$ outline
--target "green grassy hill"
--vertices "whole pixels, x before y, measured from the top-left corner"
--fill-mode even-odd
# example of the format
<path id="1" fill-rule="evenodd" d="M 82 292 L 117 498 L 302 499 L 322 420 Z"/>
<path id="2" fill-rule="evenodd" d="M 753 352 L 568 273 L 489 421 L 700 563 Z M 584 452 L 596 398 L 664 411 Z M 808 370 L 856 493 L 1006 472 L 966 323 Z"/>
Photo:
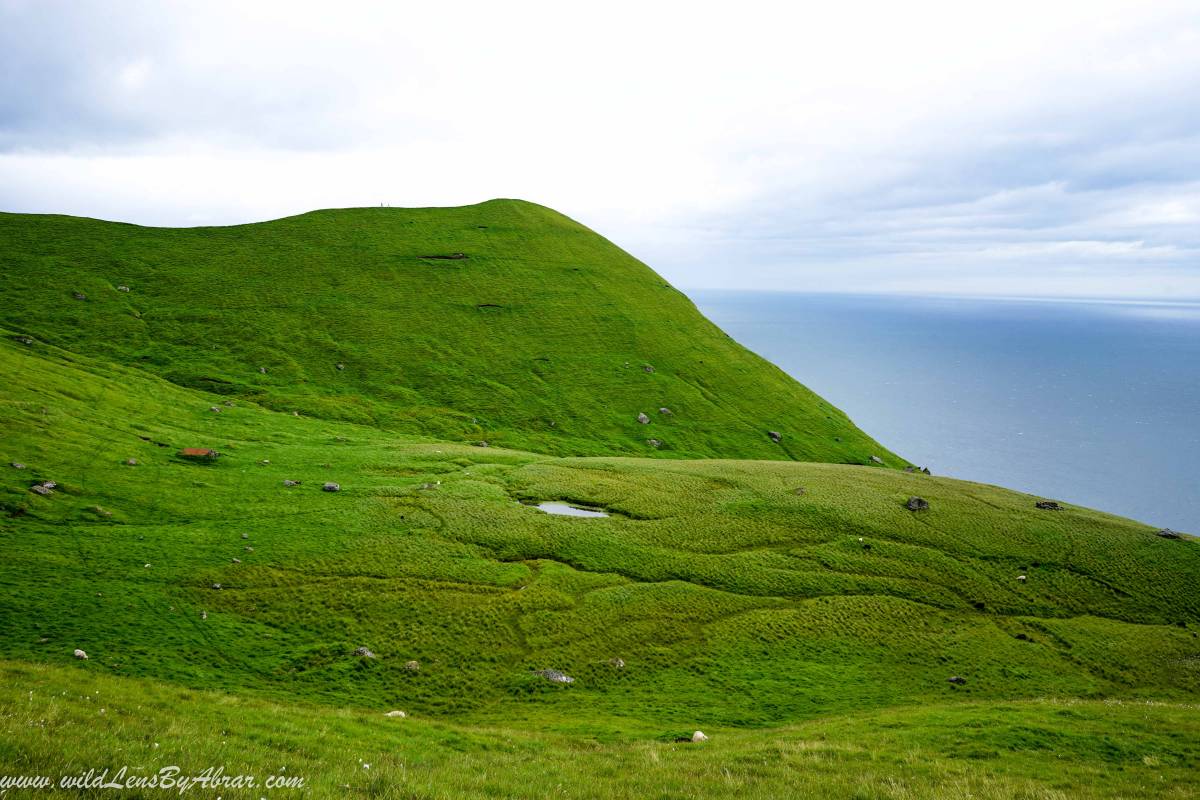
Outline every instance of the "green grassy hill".
<path id="1" fill-rule="evenodd" d="M 149 371 L 177 384 L 258 403 L 269 408 L 457 441 L 481 441 L 561 455 L 635 454 L 866 463 L 873 454 L 902 464 L 829 405 L 776 368 L 742 348 L 702 317 L 689 300 L 643 264 L 588 229 L 547 208 L 520 201 L 495 200 L 462 208 L 414 209 L 377 208 L 321 211 L 262 224 L 217 228 L 159 229 L 67 217 L 0 214 L 0 324 L 46 343 Z M 775 444 L 767 431 L 784 435 Z"/>
<path id="2" fill-rule="evenodd" d="M 1194 797 L 1200 768 L 1200 548 L 1192 538 L 1165 539 L 1149 526 L 1082 508 L 1037 509 L 1037 498 L 992 487 L 856 463 L 808 463 L 783 457 L 900 463 L 819 400 L 728 340 L 644 267 L 550 211 L 507 202 L 455 210 L 326 212 L 245 228 L 160 231 L 52 217 L 3 217 L 6 296 L 0 348 L 0 775 L 224 765 L 230 773 L 307 775 L 311 797 Z M 463 290 L 469 277 L 408 259 L 433 248 L 472 253 L 458 271 L 486 260 L 435 217 L 497 227 L 520 220 L 538 258 L 521 259 L 515 232 L 487 282 L 498 293 L 509 274 L 533 292 L 551 241 L 605 255 L 619 279 L 569 279 L 576 294 L 532 299 L 517 322 L 484 336 L 498 316 L 460 303 L 438 282 L 418 325 L 396 310 L 422 308 L 420 268 Z M 321 286 L 339 274 L 338 226 L 357 217 L 382 240 L 403 219 L 424 230 L 393 271 L 347 270 L 355 288 L 332 292 L 324 315 Z M 520 366 L 535 346 L 569 375 L 594 378 L 593 395 Z M 607 518 L 555 517 L 529 504 L 555 499 L 606 510 Z M 605 398 L 634 402 L 655 389 L 654 422 L 643 427 Z M 721 394 L 702 393 L 686 358 L 708 362 Z M 181 447 L 216 447 L 212 464 L 178 458 Z M 630 337 L 642 345 L 614 361 L 601 345 Z M 524 409 L 553 413 L 562 425 L 539 431 Z M 216 279 L 223 259 L 244 265 L 210 286 L 185 266 Z M 231 307 L 188 310 L 182 298 L 202 295 Z M 788 425 L 742 416 L 791 407 Z M 629 457 L 660 431 L 668 448 Z M 474 410 L 493 424 L 474 430 L 461 419 Z M 214 797 L 262 797 L 260 789 L 213 792 Z M 345 261 L 383 260 L 382 244 Z M 305 273 L 302 242 L 322 254 Z M 762 435 L 767 425 L 786 434 L 781 447 Z M 559 670 L 575 680 L 555 684 L 541 670 Z M 711 742 L 676 743 L 699 728 Z M 923 512 L 905 507 L 913 495 L 930 502 Z M 281 360 L 241 375 L 272 352 Z M 61 275 L 32 266 L 61 262 Z M 507 386 L 506 405 L 488 385 Z"/>

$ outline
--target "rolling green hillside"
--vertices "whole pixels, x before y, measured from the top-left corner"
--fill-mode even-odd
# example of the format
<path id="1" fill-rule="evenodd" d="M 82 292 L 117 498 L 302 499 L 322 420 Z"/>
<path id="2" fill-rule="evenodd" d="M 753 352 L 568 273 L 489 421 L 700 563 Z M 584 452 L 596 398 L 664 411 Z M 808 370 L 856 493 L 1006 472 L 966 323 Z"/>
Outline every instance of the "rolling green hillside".
<path id="1" fill-rule="evenodd" d="M 782 797 L 925 798 L 1195 797 L 1200 764 L 1200 544 L 1086 508 L 1038 509 L 1038 496 L 895 469 L 905 462 L 885 452 L 820 400 L 726 338 L 648 270 L 593 234 L 538 206 L 500 201 L 462 209 L 326 211 L 268 224 L 225 229 L 157 230 L 54 217 L 0 216 L 5 298 L 0 357 L 0 774 L 63 774 L 121 766 L 307 775 L 309 797 Z M 533 506 L 553 499 L 606 512 L 605 518 L 557 517 Z M 213 462 L 180 458 L 188 447 L 219 450 Z M 259 798 L 263 791 L 232 789 L 211 796 Z M 462 250 L 467 260 L 418 259 Z M 711 741 L 681 742 L 700 728 Z"/>
<path id="2" fill-rule="evenodd" d="M 329 210 L 261 224 L 218 228 L 157 229 L 68 217 L 0 214 L 0 324 L 37 340 L 147 370 L 177 384 L 259 403 L 269 408 L 457 441 L 480 441 L 562 455 L 634 454 L 866 463 L 873 454 L 903 464 L 856 428 L 845 415 L 733 341 L 701 316 L 690 301 L 644 265 L 595 233 L 549 209 L 522 201 L 496 200 L 462 208 Z M 784 435 L 775 444 L 767 431 Z"/>

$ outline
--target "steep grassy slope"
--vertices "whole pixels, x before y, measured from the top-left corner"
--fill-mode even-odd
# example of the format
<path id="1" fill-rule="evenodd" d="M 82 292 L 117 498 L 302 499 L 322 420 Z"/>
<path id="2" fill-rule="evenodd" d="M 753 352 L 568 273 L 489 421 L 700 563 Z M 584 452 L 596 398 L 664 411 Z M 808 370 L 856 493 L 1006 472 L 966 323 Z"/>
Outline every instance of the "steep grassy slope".
<path id="1" fill-rule="evenodd" d="M 463 208 L 331 210 L 255 225 L 220 228 L 156 229 L 67 217 L 0 214 L 0 324 L 47 343 L 151 371 L 177 384 L 259 402 L 267 407 L 459 441 L 480 441 L 562 455 L 638 454 L 866 463 L 872 454 L 902 464 L 858 430 L 845 416 L 706 322 L 687 299 L 638 261 L 594 233 L 549 209 L 521 201 L 498 200 Z M 783 433 L 782 443 L 771 442 L 768 430 Z"/>

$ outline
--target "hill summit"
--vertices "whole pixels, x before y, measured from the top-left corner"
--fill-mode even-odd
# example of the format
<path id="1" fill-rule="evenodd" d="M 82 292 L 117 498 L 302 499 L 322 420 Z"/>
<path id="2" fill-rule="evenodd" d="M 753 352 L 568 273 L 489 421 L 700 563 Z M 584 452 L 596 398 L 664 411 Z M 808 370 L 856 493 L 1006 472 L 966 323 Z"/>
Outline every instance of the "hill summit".
<path id="1" fill-rule="evenodd" d="M 869 463 L 872 455 L 903 465 L 853 425 L 845 415 L 709 323 L 686 297 L 642 263 L 589 229 L 547 208 L 518 200 L 496 200 L 459 208 L 324 210 L 261 224 L 168 230 L 58 216 L 0 215 L 1 324 L 48 344 L 138 367 L 178 384 L 288 412 L 465 442 L 486 442 L 559 455 L 658 455 Z"/>

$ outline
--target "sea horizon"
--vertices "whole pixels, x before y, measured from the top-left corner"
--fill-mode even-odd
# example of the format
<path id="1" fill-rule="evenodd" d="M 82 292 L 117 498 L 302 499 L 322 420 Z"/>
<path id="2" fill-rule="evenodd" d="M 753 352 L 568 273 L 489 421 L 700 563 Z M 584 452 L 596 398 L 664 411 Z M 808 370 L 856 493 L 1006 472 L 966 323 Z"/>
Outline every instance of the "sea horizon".
<path id="1" fill-rule="evenodd" d="M 941 475 L 1019 490 L 1194 534 L 1200 531 L 1200 489 L 1188 475 L 1188 454 L 1200 449 L 1200 300 L 1075 298 L 734 290 L 692 290 L 688 293 L 704 314 L 739 341 L 839 407 L 883 445 Z"/>

